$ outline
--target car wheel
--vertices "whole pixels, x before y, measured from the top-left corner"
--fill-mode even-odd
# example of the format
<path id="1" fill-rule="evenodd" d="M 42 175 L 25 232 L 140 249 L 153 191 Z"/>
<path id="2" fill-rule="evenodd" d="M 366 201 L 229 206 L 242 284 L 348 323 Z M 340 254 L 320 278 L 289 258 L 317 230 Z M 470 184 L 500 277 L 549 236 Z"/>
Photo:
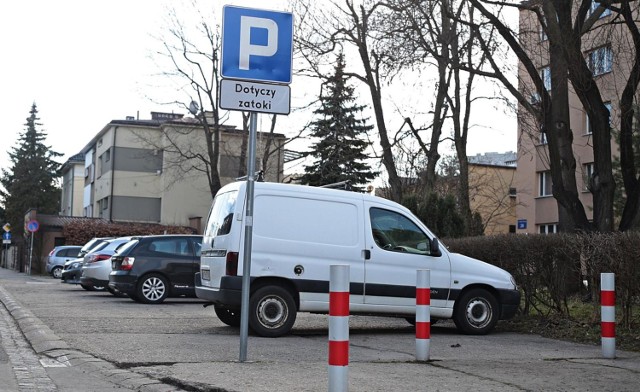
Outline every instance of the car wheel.
<path id="1" fill-rule="evenodd" d="M 51 275 L 53 278 L 60 279 L 62 276 L 62 267 L 58 266 L 56 267 L 54 267 L 51 271 Z"/>
<path id="2" fill-rule="evenodd" d="M 223 323 L 229 326 L 236 327 L 240 326 L 240 309 L 229 309 L 217 306 L 214 306 L 214 309 L 217 316 Z"/>
<path id="3" fill-rule="evenodd" d="M 249 326 L 257 335 L 265 337 L 278 337 L 289 333 L 295 321 L 297 311 L 293 297 L 289 291 L 279 286 L 264 286 L 256 290 L 250 298 L 249 305 Z"/>
<path id="4" fill-rule="evenodd" d="M 453 316 L 453 320 L 457 328 L 462 332 L 466 334 L 477 335 L 482 335 L 487 333 L 494 328 L 498 320 L 499 314 L 499 310 L 497 301 L 493 295 L 486 290 L 482 289 L 473 289 L 464 293 L 456 302 Z"/>
<path id="5" fill-rule="evenodd" d="M 140 299 L 141 302 L 148 304 L 158 304 L 163 302 L 168 295 L 169 287 L 166 278 L 158 274 L 150 274 L 143 277 L 138 284 L 136 296 Z"/>

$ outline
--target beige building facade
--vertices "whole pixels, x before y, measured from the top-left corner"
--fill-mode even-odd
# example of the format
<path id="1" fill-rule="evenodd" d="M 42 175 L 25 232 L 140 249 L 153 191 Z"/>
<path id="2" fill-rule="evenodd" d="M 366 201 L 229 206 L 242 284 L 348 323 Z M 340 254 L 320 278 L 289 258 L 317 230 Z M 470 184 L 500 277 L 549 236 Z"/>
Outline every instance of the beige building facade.
<path id="1" fill-rule="evenodd" d="M 158 113 L 153 112 L 150 120 L 138 120 L 130 117 L 125 120 L 113 120 L 94 136 L 82 151 L 84 158 L 82 166 L 82 205 L 79 216 L 98 218 L 118 222 L 145 222 L 172 225 L 191 226 L 201 232 L 212 201 L 212 197 L 204 164 L 196 159 L 186 159 L 195 156 L 207 156 L 207 144 L 202 126 L 194 118 L 184 117 L 180 114 Z M 221 132 L 219 171 L 223 185 L 235 180 L 240 172 L 242 147 L 246 145 L 247 134 L 230 126 L 224 126 Z M 284 143 L 286 139 L 283 134 L 273 134 L 269 144 L 265 134 L 258 133 L 256 168 L 262 168 L 262 159 L 267 143 L 271 153 L 264 171 L 266 181 L 281 181 L 284 162 Z M 78 187 L 76 182 L 63 177 L 63 195 Z"/>
<path id="2" fill-rule="evenodd" d="M 84 155 L 80 153 L 71 157 L 62 165 L 61 170 L 62 183 L 66 185 L 62 187 L 60 209 L 59 216 L 82 216 L 83 212 L 83 205 L 82 201 L 84 188 Z"/>
<path id="3" fill-rule="evenodd" d="M 516 190 L 515 185 L 516 163 L 516 152 L 507 152 L 505 153 L 487 153 L 468 157 L 469 189 L 470 208 L 472 212 L 480 214 L 484 227 L 484 235 L 494 235 L 512 233 L 516 233 Z"/>
<path id="4" fill-rule="evenodd" d="M 517 233 L 540 233 L 545 234 L 558 232 L 558 204 L 552 194 L 552 185 L 546 137 L 541 127 L 521 105 L 518 116 L 518 153 L 515 186 L 517 190 Z M 624 49 L 631 41 L 628 37 L 624 39 L 624 29 L 619 26 L 598 28 L 583 37 L 583 53 L 594 75 L 604 100 L 611 114 L 612 135 L 615 135 L 619 122 L 617 103 L 629 71 L 631 60 L 628 56 L 636 51 Z M 569 82 L 570 127 L 573 134 L 573 150 L 576 161 L 575 175 L 580 199 L 588 218 L 592 219 L 593 198 L 588 188 L 589 181 L 594 171 L 594 159 L 592 137 L 592 132 L 586 112 Z M 530 57 L 536 64 L 546 88 L 552 95 L 548 49 L 548 41 L 538 20 L 532 12 L 520 11 L 520 38 Z M 519 69 L 520 90 L 533 104 L 539 102 L 539 95 L 533 90 L 531 81 L 521 63 Z M 610 12 L 604 12 L 596 25 L 608 23 L 613 16 Z M 616 140 L 612 137 L 612 155 L 619 156 Z"/>

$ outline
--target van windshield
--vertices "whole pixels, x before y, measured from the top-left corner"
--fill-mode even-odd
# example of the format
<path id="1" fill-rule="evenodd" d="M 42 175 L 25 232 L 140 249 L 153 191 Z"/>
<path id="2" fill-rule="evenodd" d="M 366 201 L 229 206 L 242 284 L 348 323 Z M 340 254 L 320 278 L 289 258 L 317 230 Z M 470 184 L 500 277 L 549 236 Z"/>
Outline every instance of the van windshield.
<path id="1" fill-rule="evenodd" d="M 205 236 L 209 237 L 213 237 L 221 235 L 225 235 L 229 233 L 231 229 L 237 196 L 238 191 L 231 191 L 222 194 L 216 195 L 213 202 L 213 206 L 210 214 L 205 233 Z"/>

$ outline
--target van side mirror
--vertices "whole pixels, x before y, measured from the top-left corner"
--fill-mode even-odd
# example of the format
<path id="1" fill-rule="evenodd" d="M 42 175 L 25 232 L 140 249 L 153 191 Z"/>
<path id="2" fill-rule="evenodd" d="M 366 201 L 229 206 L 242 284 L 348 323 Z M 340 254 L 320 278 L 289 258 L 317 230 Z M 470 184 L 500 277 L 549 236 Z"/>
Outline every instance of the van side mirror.
<path id="1" fill-rule="evenodd" d="M 430 255 L 434 257 L 438 257 L 442 256 L 442 252 L 441 252 L 439 243 L 438 239 L 435 237 L 431 239 L 430 244 Z"/>

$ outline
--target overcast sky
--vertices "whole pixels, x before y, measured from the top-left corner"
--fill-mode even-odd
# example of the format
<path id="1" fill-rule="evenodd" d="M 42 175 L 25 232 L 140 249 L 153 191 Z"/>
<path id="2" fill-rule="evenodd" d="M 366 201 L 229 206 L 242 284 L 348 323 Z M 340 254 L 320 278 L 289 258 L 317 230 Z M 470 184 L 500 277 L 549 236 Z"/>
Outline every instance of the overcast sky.
<path id="1" fill-rule="evenodd" d="M 166 24 L 163 20 L 168 4 L 173 7 L 180 3 L 168 0 L 113 0 L 100 2 L 71 0 L 23 0 L 4 3 L 0 19 L 0 50 L 2 62 L 0 74 L 0 110 L 2 114 L 0 146 L 0 166 L 5 169 L 9 164 L 8 151 L 16 145 L 19 133 L 23 132 L 32 102 L 37 104 L 42 129 L 48 134 L 46 144 L 62 154 L 61 163 L 80 151 L 111 120 L 134 116 L 148 120 L 151 111 L 169 111 L 173 109 L 154 104 L 149 97 L 159 101 L 170 98 L 167 92 L 154 91 L 152 86 L 157 85 L 153 78 L 158 69 L 149 58 L 152 49 L 158 45 L 157 38 Z M 470 154 L 491 151 L 515 151 L 516 143 L 515 120 L 487 107 L 482 116 L 486 125 L 475 128 L 470 137 L 468 150 Z M 199 0 L 204 10 L 217 8 L 220 15 L 224 4 L 235 4 L 255 7 L 255 2 Z M 286 10 L 286 1 L 260 1 L 260 9 Z M 292 106 L 299 106 L 306 103 L 296 101 L 300 87 L 295 84 L 295 75 L 292 87 Z M 174 107 L 175 112 L 183 112 L 182 108 Z"/>

